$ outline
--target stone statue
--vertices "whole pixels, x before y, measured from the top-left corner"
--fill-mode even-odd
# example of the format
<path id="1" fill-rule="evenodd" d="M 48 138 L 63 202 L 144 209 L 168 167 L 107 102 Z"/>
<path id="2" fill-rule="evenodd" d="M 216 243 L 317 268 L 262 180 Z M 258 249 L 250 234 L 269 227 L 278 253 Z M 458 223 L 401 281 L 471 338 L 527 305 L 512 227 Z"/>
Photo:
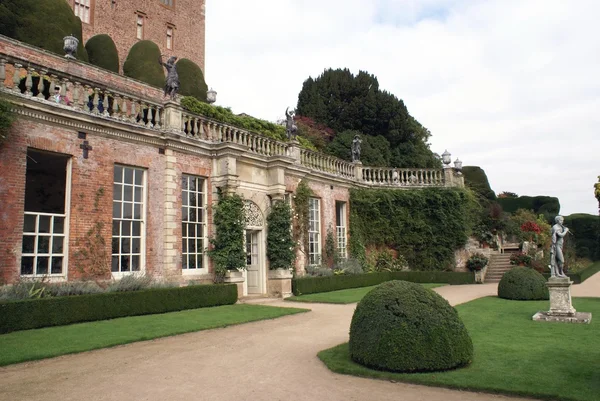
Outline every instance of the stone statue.
<path id="1" fill-rule="evenodd" d="M 167 63 L 162 63 L 162 54 L 159 60 L 159 64 L 165 67 L 167 71 L 166 83 L 164 90 L 164 96 L 170 95 L 171 100 L 174 100 L 179 88 L 180 83 L 175 63 L 178 57 L 173 56 L 168 59 Z"/>
<path id="2" fill-rule="evenodd" d="M 359 136 L 359 134 L 355 135 L 353 141 L 352 140 L 351 152 L 352 162 L 360 162 L 361 149 L 361 145 L 362 141 Z"/>
<path id="3" fill-rule="evenodd" d="M 564 219 L 562 216 L 556 216 L 555 221 L 556 224 L 551 228 L 551 233 L 552 243 L 550 251 L 550 268 L 552 277 L 567 277 L 564 273 L 563 269 L 564 263 L 563 247 L 564 237 L 569 231 L 569 229 L 563 225 Z"/>
<path id="4" fill-rule="evenodd" d="M 295 140 L 296 138 L 297 131 L 297 127 L 294 123 L 294 114 L 293 112 L 289 112 L 289 107 L 287 107 L 285 112 L 286 116 L 286 131 L 288 140 Z"/>

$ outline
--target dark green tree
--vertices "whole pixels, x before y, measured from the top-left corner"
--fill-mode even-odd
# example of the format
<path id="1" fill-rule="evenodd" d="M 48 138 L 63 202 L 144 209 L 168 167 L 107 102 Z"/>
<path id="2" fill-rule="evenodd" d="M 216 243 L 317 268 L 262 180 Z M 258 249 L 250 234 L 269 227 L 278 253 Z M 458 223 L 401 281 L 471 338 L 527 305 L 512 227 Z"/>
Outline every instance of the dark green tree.
<path id="1" fill-rule="evenodd" d="M 390 144 L 382 135 L 374 136 L 361 135 L 362 140 L 361 149 L 361 161 L 364 165 L 373 166 L 389 166 L 391 157 Z M 355 135 L 360 133 L 359 131 L 347 130 L 337 134 L 326 148 L 326 152 L 339 158 L 346 160 L 351 161 L 351 147 L 352 141 Z"/>
<path id="2" fill-rule="evenodd" d="M 191 96 L 201 101 L 206 102 L 208 88 L 203 75 L 201 68 L 196 64 L 190 60 L 185 58 L 177 61 L 176 65 L 180 82 L 179 94 L 186 96 Z"/>
<path id="3" fill-rule="evenodd" d="M 119 58 L 117 49 L 115 43 L 109 35 L 105 34 L 98 35 L 95 35 L 86 42 L 85 47 L 86 51 L 87 51 L 90 63 L 113 72 L 119 73 Z"/>
<path id="4" fill-rule="evenodd" d="M 147 40 L 142 40 L 133 45 L 129 52 L 123 67 L 124 75 L 144 82 L 150 85 L 161 88 L 165 86 L 165 74 L 163 68 L 159 63 L 161 55 L 160 49 L 154 42 Z"/>
<path id="5" fill-rule="evenodd" d="M 64 36 L 74 35 L 79 41 L 76 58 L 83 61 L 88 61 L 87 53 L 83 45 L 81 20 L 75 16 L 68 2 L 61 0 L 1 0 L 0 5 L 0 34 L 4 35 L 64 56 Z"/>
<path id="6" fill-rule="evenodd" d="M 398 167 L 440 167 L 440 162 L 431 151 L 427 142 L 431 133 L 409 114 L 402 100 L 389 92 L 380 90 L 377 77 L 361 70 L 355 77 L 348 69 L 329 69 L 317 78 L 308 78 L 304 83 L 298 99 L 297 115 L 306 116 L 333 129 L 339 133 L 349 130 L 359 131 L 366 137 L 382 137 L 389 142 L 390 157 L 384 165 Z M 340 147 L 334 144 L 334 148 Z M 365 159 L 364 164 L 368 164 Z"/>

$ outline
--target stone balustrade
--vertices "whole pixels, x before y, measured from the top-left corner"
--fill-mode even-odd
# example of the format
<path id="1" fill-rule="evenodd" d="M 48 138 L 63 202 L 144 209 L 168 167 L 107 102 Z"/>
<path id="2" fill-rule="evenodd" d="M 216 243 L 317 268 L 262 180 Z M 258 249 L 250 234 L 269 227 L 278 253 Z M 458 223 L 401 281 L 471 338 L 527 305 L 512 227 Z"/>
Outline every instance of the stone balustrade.
<path id="1" fill-rule="evenodd" d="M 59 104 L 65 107 L 89 114 L 114 119 L 149 128 L 160 129 L 164 107 L 158 102 L 107 87 L 101 83 L 83 79 L 11 56 L 0 55 L 0 88 L 38 101 Z M 58 93 L 54 88 L 59 88 Z"/>
<path id="2" fill-rule="evenodd" d="M 443 169 L 410 169 L 392 168 L 362 167 L 362 181 L 372 186 L 379 186 L 402 187 L 406 186 L 419 187 L 436 187 L 445 186 L 445 177 Z"/>
<path id="3" fill-rule="evenodd" d="M 355 179 L 355 164 L 327 155 L 305 149 L 301 149 L 300 154 L 300 162 L 302 165 L 314 170 L 350 179 Z"/>
<path id="4" fill-rule="evenodd" d="M 288 144 L 242 129 L 204 117 L 203 116 L 184 111 L 182 114 L 180 133 L 189 138 L 195 138 L 213 142 L 224 142 L 237 144 L 247 147 L 250 152 L 265 156 L 286 156 L 288 153 Z"/>

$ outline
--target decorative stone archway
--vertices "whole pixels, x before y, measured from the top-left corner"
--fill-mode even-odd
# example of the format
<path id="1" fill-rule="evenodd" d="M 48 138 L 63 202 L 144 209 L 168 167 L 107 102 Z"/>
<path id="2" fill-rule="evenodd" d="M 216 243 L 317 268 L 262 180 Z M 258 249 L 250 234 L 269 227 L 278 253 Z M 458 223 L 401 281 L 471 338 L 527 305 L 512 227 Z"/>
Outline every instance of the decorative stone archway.
<path id="1" fill-rule="evenodd" d="M 244 285 L 244 295 L 263 294 L 266 292 L 266 262 L 265 251 L 264 220 L 263 213 L 255 202 L 246 199 L 243 206 L 245 219 L 245 242 L 247 257 L 247 265 L 244 274 L 246 278 Z"/>

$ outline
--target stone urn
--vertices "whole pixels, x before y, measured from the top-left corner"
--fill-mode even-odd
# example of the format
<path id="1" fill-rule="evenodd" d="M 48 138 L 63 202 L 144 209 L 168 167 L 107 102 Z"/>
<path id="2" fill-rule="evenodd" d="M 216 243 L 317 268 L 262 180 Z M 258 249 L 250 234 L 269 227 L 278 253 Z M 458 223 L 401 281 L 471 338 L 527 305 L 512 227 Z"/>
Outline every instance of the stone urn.
<path id="1" fill-rule="evenodd" d="M 286 298 L 292 295 L 292 282 L 293 274 L 291 269 L 278 269 L 268 270 L 268 282 L 267 286 L 268 290 L 268 295 L 272 297 Z"/>
<path id="2" fill-rule="evenodd" d="M 75 55 L 76 53 L 79 40 L 75 37 L 71 35 L 63 38 L 64 44 L 65 57 L 69 59 L 76 59 Z"/>
<path id="3" fill-rule="evenodd" d="M 213 89 L 212 88 L 208 91 L 207 92 L 207 102 L 210 104 L 215 103 L 216 101 L 217 92 Z"/>

